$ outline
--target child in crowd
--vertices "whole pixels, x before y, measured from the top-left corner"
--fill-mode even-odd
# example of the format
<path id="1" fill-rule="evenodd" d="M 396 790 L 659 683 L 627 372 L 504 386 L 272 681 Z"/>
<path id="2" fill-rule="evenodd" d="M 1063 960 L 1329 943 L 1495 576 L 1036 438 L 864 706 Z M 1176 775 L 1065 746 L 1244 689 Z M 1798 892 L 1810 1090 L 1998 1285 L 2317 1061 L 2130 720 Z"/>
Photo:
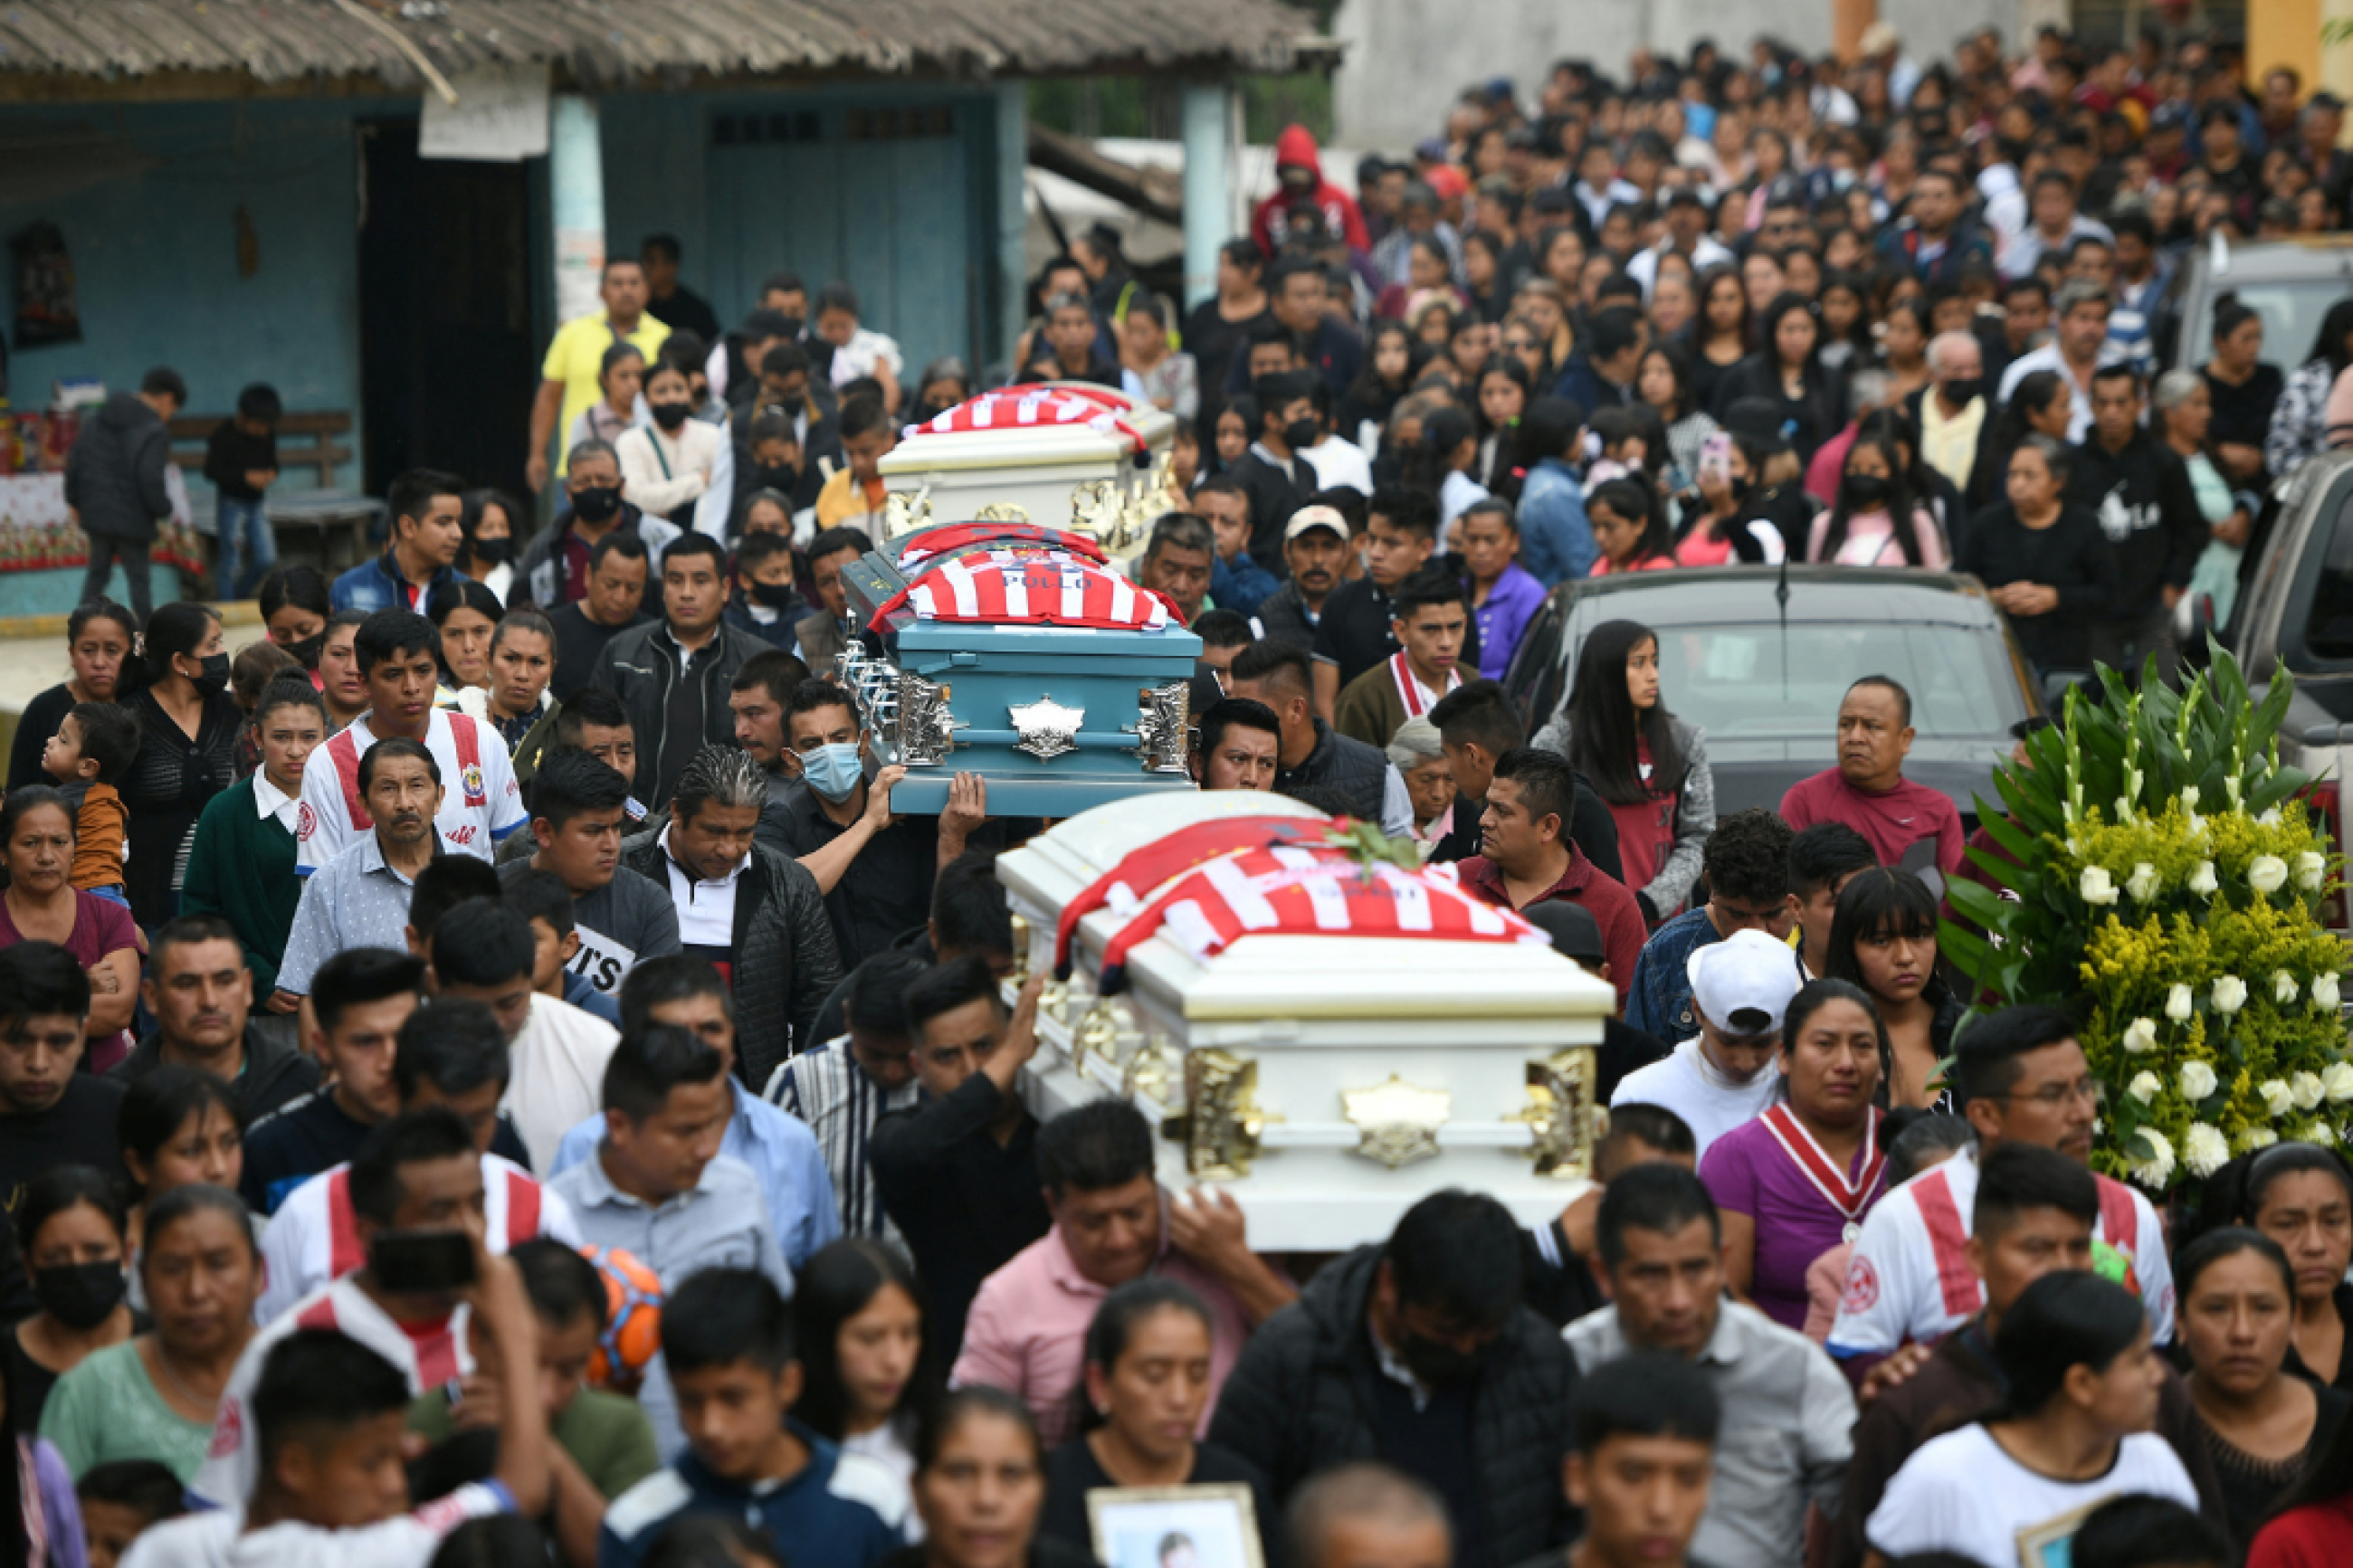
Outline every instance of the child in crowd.
<path id="1" fill-rule="evenodd" d="M 87 1568 L 114 1568 L 134 1540 L 152 1527 L 185 1512 L 184 1487 L 170 1468 L 155 1460 L 116 1460 L 91 1467 L 75 1484 L 85 1531 Z"/>
<path id="2" fill-rule="evenodd" d="M 790 1415 L 804 1386 L 790 1308 L 771 1278 L 752 1269 L 711 1268 L 691 1276 L 670 1291 L 661 1317 L 662 1352 L 688 1438 L 687 1450 L 672 1464 L 613 1500 L 601 1531 L 600 1568 L 635 1568 L 668 1521 L 685 1510 L 724 1513 L 763 1524 L 775 1541 L 791 1542 L 794 1568 L 869 1568 L 902 1548 L 907 1510 L 905 1488 L 881 1459 L 843 1450 Z"/>
<path id="3" fill-rule="evenodd" d="M 736 494 L 747 495 L 757 489 L 769 489 L 793 501 L 796 508 L 803 504 L 801 492 L 804 482 L 802 446 L 787 406 L 780 404 L 765 407 L 750 421 L 747 443 L 735 477 Z"/>
<path id="4" fill-rule="evenodd" d="M 216 591 L 225 599 L 244 599 L 254 583 L 276 563 L 275 535 L 267 516 L 266 492 L 279 476 L 274 436 L 282 414 L 282 401 L 273 386 L 257 382 L 239 392 L 235 416 L 216 426 L 208 438 L 204 474 L 217 489 L 216 513 L 218 551 Z"/>
<path id="5" fill-rule="evenodd" d="M 42 752 L 42 770 L 56 782 L 76 818 L 77 847 L 69 881 L 74 888 L 127 905 L 123 883 L 124 841 L 129 815 L 115 786 L 135 760 L 142 742 L 138 724 L 128 710 L 111 703 L 85 702 L 71 709 Z"/>
<path id="6" fill-rule="evenodd" d="M 503 883 L 502 901 L 526 921 L 536 944 L 531 981 L 536 993 L 567 1002 L 619 1028 L 621 1021 L 615 995 L 598 990 L 588 975 L 570 971 L 582 948 L 573 898 L 560 877 L 551 870 L 527 870 L 513 876 Z"/>
<path id="7" fill-rule="evenodd" d="M 829 477 L 815 503 L 816 525 L 820 531 L 841 526 L 852 527 L 876 540 L 883 537 L 882 513 L 887 492 L 879 470 L 879 460 L 896 447 L 897 429 L 881 401 L 853 396 L 843 404 L 839 426 L 847 467 Z"/>

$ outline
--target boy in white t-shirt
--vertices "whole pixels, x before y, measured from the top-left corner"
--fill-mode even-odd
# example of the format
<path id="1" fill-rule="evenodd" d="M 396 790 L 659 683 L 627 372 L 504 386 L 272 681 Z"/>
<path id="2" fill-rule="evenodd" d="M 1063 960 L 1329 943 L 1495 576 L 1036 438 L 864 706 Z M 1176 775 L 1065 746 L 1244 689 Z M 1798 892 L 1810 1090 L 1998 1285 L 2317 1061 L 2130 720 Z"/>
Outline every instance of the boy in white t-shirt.
<path id="1" fill-rule="evenodd" d="M 2008 1415 L 1963 1426 L 1922 1445 L 1895 1475 L 1865 1525 L 1872 1563 L 1928 1552 L 1949 1552 L 1987 1564 L 2066 1563 L 2065 1546 L 2086 1514 L 2112 1496 L 2147 1493 L 2198 1509 L 2198 1493 L 2174 1448 L 2154 1432 L 2166 1367 L 2154 1352 L 2141 1304 L 2121 1287 L 2092 1273 L 2063 1269 L 2033 1282 L 2003 1316 L 1993 1346 L 2009 1385 Z"/>
<path id="2" fill-rule="evenodd" d="M 499 1380 L 498 1466 L 490 1482 L 470 1484 L 412 1511 L 405 1462 L 411 1390 L 406 1373 L 376 1352 L 332 1328 L 301 1327 L 273 1344 L 245 1408 L 255 1427 L 259 1466 L 251 1493 L 241 1504 L 183 1517 L 142 1533 L 123 1560 L 123 1568 L 425 1568 L 443 1536 L 470 1518 L 508 1511 L 536 1518 L 548 1501 L 551 1460 L 546 1417 L 537 1380 L 526 1376 Z M 462 1293 L 505 1366 L 536 1365 L 537 1324 L 513 1263 L 488 1254 L 474 1236 L 476 1281 Z"/>
<path id="3" fill-rule="evenodd" d="M 1694 1011 L 1701 1024 L 1701 1035 L 1683 1042 L 1666 1058 L 1627 1075 L 1617 1088 L 1611 1105 L 1654 1104 L 1673 1111 L 1691 1128 L 1701 1157 L 1710 1142 L 1760 1115 L 1774 1100 L 1779 1079 L 1774 1065 L 1785 1010 L 1804 981 L 1789 946 L 1757 930 L 1746 930 L 1693 951 L 1687 962 Z"/>

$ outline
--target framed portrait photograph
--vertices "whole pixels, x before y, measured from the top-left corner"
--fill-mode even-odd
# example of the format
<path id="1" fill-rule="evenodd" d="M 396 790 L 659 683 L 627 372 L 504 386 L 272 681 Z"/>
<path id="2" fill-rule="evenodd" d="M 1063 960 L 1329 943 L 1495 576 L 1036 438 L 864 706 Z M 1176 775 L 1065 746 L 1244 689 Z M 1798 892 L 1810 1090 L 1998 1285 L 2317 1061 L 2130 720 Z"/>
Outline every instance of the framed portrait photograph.
<path id="1" fill-rule="evenodd" d="M 1093 1552 L 1104 1568 L 1265 1568 L 1250 1488 L 1241 1482 L 1160 1488 L 1100 1488 L 1088 1490 L 1086 1500 Z"/>

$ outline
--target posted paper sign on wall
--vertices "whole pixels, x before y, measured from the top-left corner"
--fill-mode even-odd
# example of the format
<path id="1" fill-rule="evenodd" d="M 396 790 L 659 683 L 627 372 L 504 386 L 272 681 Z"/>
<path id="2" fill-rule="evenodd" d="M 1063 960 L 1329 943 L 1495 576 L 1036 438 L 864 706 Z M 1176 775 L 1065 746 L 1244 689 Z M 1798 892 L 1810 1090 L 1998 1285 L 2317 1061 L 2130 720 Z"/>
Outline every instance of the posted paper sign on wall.
<path id="1" fill-rule="evenodd" d="M 428 159 L 511 162 L 546 154 L 549 149 L 549 78 L 544 65 L 486 66 L 450 79 L 459 100 L 450 106 L 431 91 L 424 94 L 419 139 L 419 155 Z"/>

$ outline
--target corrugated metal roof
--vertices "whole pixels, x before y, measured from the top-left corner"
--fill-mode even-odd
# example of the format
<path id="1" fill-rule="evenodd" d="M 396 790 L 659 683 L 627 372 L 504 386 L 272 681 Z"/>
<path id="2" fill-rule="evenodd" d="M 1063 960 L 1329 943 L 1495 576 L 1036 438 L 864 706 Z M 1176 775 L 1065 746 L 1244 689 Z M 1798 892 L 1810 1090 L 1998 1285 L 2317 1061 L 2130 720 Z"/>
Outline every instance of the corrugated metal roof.
<path id="1" fill-rule="evenodd" d="M 183 73 L 241 76 L 274 87 L 311 79 L 370 78 L 404 91 L 425 85 L 395 33 L 446 75 L 489 64 L 550 63 L 578 85 L 606 85 L 658 76 L 910 75 L 958 77 L 1205 68 L 1280 71 L 1294 68 L 1314 20 L 1273 0 L 0 0 L 0 79 L 17 73 L 117 79 Z"/>

